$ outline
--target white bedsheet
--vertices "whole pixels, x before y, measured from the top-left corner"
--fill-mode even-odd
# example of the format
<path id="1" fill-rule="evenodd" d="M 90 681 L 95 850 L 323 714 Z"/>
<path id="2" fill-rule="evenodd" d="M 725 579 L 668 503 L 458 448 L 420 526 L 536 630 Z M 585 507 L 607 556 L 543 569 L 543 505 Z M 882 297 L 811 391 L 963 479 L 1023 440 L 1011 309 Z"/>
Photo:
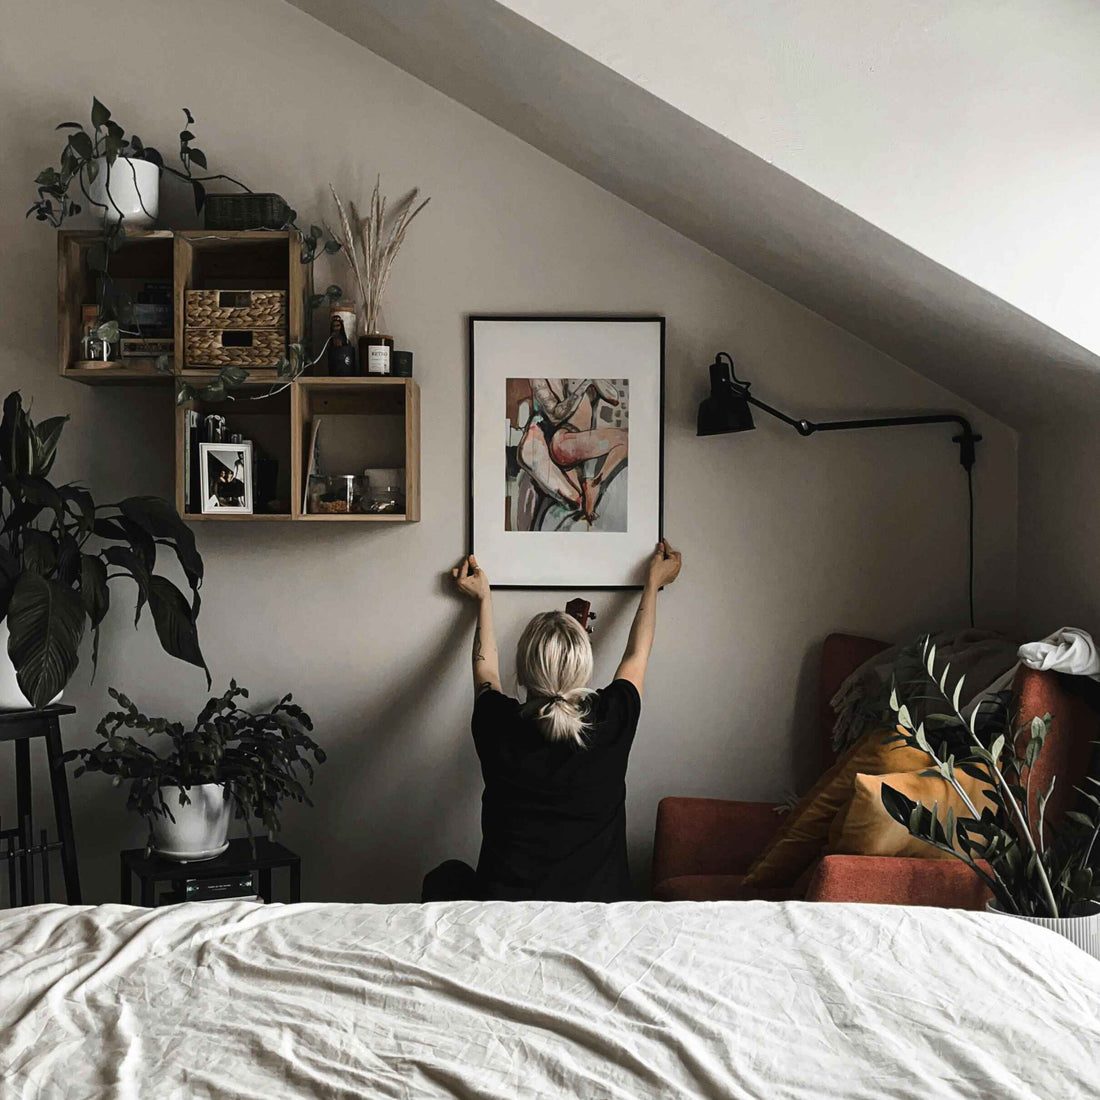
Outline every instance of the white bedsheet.
<path id="1" fill-rule="evenodd" d="M 1014 920 L 956 911 L 794 903 L 457 904 L 424 906 L 272 905 L 226 902 L 161 908 L 43 906 L 0 913 L 0 1096 L 38 1100 L 116 1097 L 192 1098 L 411 1097 L 742 1098 L 1045 1098 L 1069 1100 L 1100 1095 L 1100 964 L 1055 934 Z"/>

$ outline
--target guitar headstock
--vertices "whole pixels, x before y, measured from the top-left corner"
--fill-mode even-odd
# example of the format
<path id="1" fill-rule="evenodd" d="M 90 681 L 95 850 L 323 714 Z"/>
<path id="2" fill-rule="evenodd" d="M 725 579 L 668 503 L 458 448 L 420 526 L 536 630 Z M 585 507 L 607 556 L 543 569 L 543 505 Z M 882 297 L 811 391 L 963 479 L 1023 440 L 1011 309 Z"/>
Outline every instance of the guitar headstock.
<path id="1" fill-rule="evenodd" d="M 589 635 L 593 633 L 593 629 L 588 623 L 596 618 L 596 613 L 592 611 L 590 602 L 578 597 L 567 602 L 565 612 L 576 619 Z"/>

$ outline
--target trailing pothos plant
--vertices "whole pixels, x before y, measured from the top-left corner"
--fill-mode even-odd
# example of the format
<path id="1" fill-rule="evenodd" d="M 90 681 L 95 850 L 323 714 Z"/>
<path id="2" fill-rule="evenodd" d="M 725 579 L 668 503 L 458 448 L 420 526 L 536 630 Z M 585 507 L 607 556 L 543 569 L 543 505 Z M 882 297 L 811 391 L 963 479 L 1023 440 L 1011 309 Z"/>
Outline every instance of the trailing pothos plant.
<path id="1" fill-rule="evenodd" d="M 233 391 L 241 389 L 250 378 L 250 372 L 242 366 L 231 364 L 221 368 L 212 381 L 199 385 L 178 380 L 176 386 L 176 404 L 182 404 L 194 400 L 213 402 L 237 399 Z M 250 394 L 247 400 L 259 400 L 273 396 L 287 388 L 294 380 L 319 361 L 329 345 L 327 339 L 319 355 L 311 361 L 307 360 L 302 343 L 291 343 L 288 347 L 288 355 L 280 357 L 274 366 L 275 380 L 262 392 Z M 161 355 L 156 362 L 156 370 L 173 375 L 174 369 L 168 355 Z M 334 300 L 339 298 L 339 288 L 335 287 L 336 293 Z"/>
<path id="2" fill-rule="evenodd" d="M 287 798 L 312 805 L 299 774 L 300 770 L 311 783 L 315 772 L 309 757 L 319 764 L 327 759 L 324 752 L 310 736 L 314 726 L 308 714 L 287 694 L 268 710 L 247 710 L 237 704 L 250 693 L 232 680 L 225 694 L 209 699 L 191 727 L 159 717 L 145 716 L 127 696 L 110 687 L 109 694 L 121 707 L 106 714 L 97 725 L 98 745 L 65 753 L 65 761 L 80 760 L 74 775 L 97 771 L 113 777 L 115 785 L 129 780 L 127 808 L 142 815 L 150 824 L 157 815 L 175 820 L 171 807 L 189 804 L 188 788 L 207 783 L 225 784 L 225 797 L 233 803 L 236 817 L 244 820 L 251 837 L 251 818 L 258 818 L 271 837 L 279 830 L 281 805 Z M 124 731 L 130 730 L 167 740 L 163 754 Z M 165 789 L 179 788 L 170 797 L 165 799 Z"/>
<path id="3" fill-rule="evenodd" d="M 112 579 L 132 581 L 136 590 L 135 625 L 148 604 L 160 642 L 167 653 L 204 670 L 210 680 L 197 635 L 203 565 L 192 534 L 169 502 L 154 496 L 138 496 L 100 507 L 86 488 L 73 483 L 56 486 L 49 479 L 67 415 L 34 422 L 23 407 L 18 390 L 5 399 L 0 424 L 0 618 L 6 616 L 9 632 L 8 650 L 21 691 L 35 707 L 43 706 L 67 685 L 78 665 L 80 645 L 86 630 L 92 631 L 92 671 L 97 663 L 100 629 L 110 609 Z M 190 588 L 190 599 L 171 581 L 155 572 L 160 547 L 173 551 Z"/>
<path id="4" fill-rule="evenodd" d="M 922 647 L 924 682 L 918 697 L 909 701 L 915 709 L 927 710 L 926 719 L 915 722 L 908 703 L 899 699 L 896 684 L 890 698 L 899 740 L 930 755 L 934 765 L 921 774 L 942 777 L 956 792 L 970 816 L 956 816 L 950 807 L 941 819 L 938 807 L 914 802 L 884 782 L 880 796 L 887 813 L 914 837 L 963 861 L 990 888 L 1001 911 L 1022 916 L 1067 917 L 1096 912 L 1100 897 L 1100 780 L 1088 778 L 1089 789 L 1079 789 L 1084 809 L 1069 810 L 1056 828 L 1046 820 L 1046 809 L 1058 778 L 1053 775 L 1045 790 L 1033 789 L 1032 772 L 1054 720 L 1049 713 L 1020 726 L 1014 693 L 998 692 L 981 701 L 966 718 L 959 707 L 964 677 L 949 692 L 950 665 L 937 672 L 935 645 L 926 637 Z M 989 802 L 979 813 L 957 776 L 960 772 L 989 785 L 983 792 Z M 924 721 L 937 723 L 936 744 L 931 741 Z"/>

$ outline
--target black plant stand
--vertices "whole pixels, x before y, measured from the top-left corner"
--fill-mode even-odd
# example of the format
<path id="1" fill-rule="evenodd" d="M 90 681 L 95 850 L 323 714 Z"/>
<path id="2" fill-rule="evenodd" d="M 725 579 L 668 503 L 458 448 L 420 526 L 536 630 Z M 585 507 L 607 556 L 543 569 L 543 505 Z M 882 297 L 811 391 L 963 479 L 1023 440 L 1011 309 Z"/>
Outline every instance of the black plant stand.
<path id="1" fill-rule="evenodd" d="M 36 855 L 42 860 L 44 900 L 49 900 L 48 860 L 50 851 L 60 850 L 67 903 L 81 904 L 77 857 L 59 724 L 60 716 L 76 713 L 73 706 L 53 705 L 39 710 L 0 712 L 0 742 L 14 742 L 15 760 L 17 826 L 0 834 L 7 843 L 10 902 L 15 905 L 15 868 L 12 861 L 18 865 L 20 894 L 23 904 L 32 904 L 35 899 L 33 864 Z M 49 769 L 58 842 L 50 845 L 44 838 L 38 848 L 33 843 L 30 743 L 36 737 L 44 738 Z"/>
<path id="2" fill-rule="evenodd" d="M 153 908 L 156 904 L 155 889 L 158 882 L 180 882 L 190 879 L 209 879 L 258 871 L 259 894 L 266 903 L 272 901 L 272 869 L 286 867 L 289 871 L 289 898 L 292 903 L 300 901 L 300 857 L 279 843 L 263 838 L 256 838 L 254 853 L 251 841 L 244 839 L 231 840 L 226 851 L 213 859 L 183 862 L 165 859 L 154 852 L 146 858 L 144 849 L 125 850 L 120 853 L 121 901 L 125 904 L 132 904 L 132 876 L 139 879 L 142 906 Z"/>

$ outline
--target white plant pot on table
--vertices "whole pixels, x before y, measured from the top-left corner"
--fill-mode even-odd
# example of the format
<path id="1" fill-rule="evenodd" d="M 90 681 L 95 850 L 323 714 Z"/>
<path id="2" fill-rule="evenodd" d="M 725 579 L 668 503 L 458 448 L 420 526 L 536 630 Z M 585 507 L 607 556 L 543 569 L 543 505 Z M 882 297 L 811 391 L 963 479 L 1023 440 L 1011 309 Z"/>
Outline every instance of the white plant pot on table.
<path id="1" fill-rule="evenodd" d="M 998 907 L 994 901 L 988 901 L 987 911 L 1009 918 L 1026 921 L 1049 929 L 1068 939 L 1094 958 L 1100 961 L 1100 905 L 1094 905 L 1091 913 L 1078 916 L 1053 918 L 1040 916 L 1025 916 L 1007 913 Z"/>
<path id="2" fill-rule="evenodd" d="M 27 710 L 34 709 L 34 705 L 24 694 L 18 684 L 15 668 L 8 653 L 8 645 L 10 635 L 6 617 L 0 621 L 0 710 Z M 59 692 L 51 701 L 49 705 L 55 704 L 61 700 L 63 692 Z"/>
<path id="3" fill-rule="evenodd" d="M 161 814 L 152 817 L 153 846 L 157 853 L 167 859 L 185 862 L 211 859 L 223 853 L 228 847 L 227 836 L 233 803 L 225 797 L 225 785 L 220 783 L 207 783 L 188 787 L 187 794 L 190 801 L 184 805 L 180 804 L 180 788 L 175 786 L 160 787 L 160 794 L 175 820 Z"/>
<path id="4" fill-rule="evenodd" d="M 155 223 L 159 209 L 159 170 L 156 165 L 148 161 L 118 158 L 109 167 L 106 158 L 100 157 L 94 161 L 97 167 L 96 177 L 86 189 L 93 203 L 92 211 L 112 223 L 122 221 L 129 227 L 148 227 Z"/>

